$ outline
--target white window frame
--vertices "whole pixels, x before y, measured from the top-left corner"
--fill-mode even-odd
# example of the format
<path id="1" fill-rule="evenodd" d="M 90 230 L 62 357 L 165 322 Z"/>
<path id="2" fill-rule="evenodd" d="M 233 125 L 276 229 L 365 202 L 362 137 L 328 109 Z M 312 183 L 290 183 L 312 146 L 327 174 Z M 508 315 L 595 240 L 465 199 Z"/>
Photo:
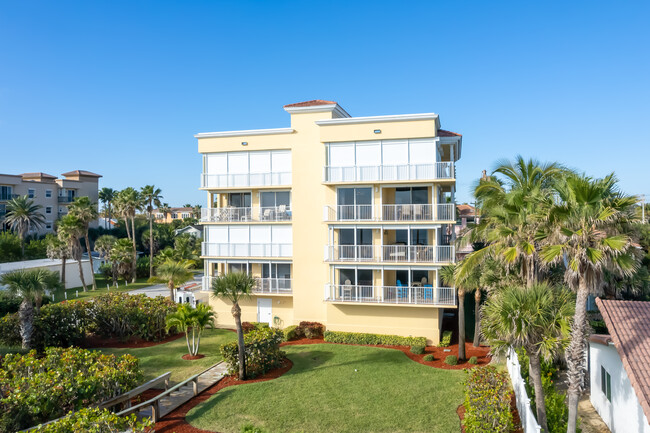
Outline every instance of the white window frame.
<path id="1" fill-rule="evenodd" d="M 31 188 L 29 188 L 28 191 L 28 198 L 32 199 L 35 198 L 35 189 Z"/>
<path id="2" fill-rule="evenodd" d="M 52 191 L 51 189 L 47 189 L 45 192 L 45 197 L 47 198 L 51 198 L 52 196 Z"/>

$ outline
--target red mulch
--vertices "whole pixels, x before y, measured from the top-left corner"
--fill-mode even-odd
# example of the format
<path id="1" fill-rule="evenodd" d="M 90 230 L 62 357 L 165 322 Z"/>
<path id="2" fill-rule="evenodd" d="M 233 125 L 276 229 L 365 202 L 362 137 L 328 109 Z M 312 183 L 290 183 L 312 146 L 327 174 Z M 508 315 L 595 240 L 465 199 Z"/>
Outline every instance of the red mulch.
<path id="1" fill-rule="evenodd" d="M 179 333 L 167 337 L 160 341 L 147 341 L 137 337 L 132 337 L 126 340 L 114 337 L 108 338 L 97 335 L 91 335 L 87 337 L 83 346 L 86 348 L 141 348 L 154 346 L 172 341 L 184 337 L 185 333 Z"/>
<path id="2" fill-rule="evenodd" d="M 182 356 L 182 359 L 187 360 L 194 360 L 203 358 L 206 356 L 203 354 L 198 354 L 193 356 L 193 355 L 186 354 Z"/>
<path id="3" fill-rule="evenodd" d="M 231 386 L 254 383 L 271 380 L 279 377 L 291 369 L 293 364 L 289 359 L 285 359 L 283 366 L 277 369 L 272 370 L 261 376 L 244 381 L 239 381 L 235 376 L 227 376 L 217 383 L 203 392 L 198 396 L 190 400 L 166 416 L 161 420 L 155 424 L 155 432 L 160 433 L 213 433 L 213 432 L 196 428 L 187 423 L 185 419 L 186 415 L 192 408 L 205 401 L 210 397 L 222 389 Z"/>
<path id="4" fill-rule="evenodd" d="M 513 423 L 515 427 L 512 433 L 524 433 L 522 425 L 521 427 L 521 422 L 518 411 L 516 407 L 516 400 L 514 394 L 512 394 L 510 405 L 511 407 L 511 412 L 513 416 Z M 462 403 L 457 409 L 457 413 L 459 417 L 461 426 L 461 432 L 465 433 L 465 426 L 463 425 L 463 421 L 466 410 Z"/>

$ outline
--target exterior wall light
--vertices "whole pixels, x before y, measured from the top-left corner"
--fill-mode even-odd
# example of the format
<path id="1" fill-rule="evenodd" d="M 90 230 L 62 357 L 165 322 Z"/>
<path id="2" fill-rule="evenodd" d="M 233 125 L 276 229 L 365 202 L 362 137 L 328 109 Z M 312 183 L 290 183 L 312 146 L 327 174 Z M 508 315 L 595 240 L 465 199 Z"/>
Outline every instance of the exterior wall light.
<path id="1" fill-rule="evenodd" d="M 248 142 L 242 142 L 241 145 L 243 146 L 247 146 L 248 144 Z"/>
<path id="2" fill-rule="evenodd" d="M 375 129 L 374 132 L 376 134 L 380 134 L 381 132 L 381 130 L 379 129 Z"/>

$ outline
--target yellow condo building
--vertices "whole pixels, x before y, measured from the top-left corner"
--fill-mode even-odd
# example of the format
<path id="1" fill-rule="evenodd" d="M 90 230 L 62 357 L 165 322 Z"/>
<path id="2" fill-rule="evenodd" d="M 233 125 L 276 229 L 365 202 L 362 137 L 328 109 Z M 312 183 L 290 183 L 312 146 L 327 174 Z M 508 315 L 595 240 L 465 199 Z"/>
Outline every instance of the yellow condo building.
<path id="1" fill-rule="evenodd" d="M 336 102 L 315 100 L 283 106 L 292 120 L 289 128 L 218 132 L 197 134 L 199 152 L 204 157 L 200 188 L 208 193 L 207 208 L 202 209 L 204 273 L 203 290 L 209 291 L 212 277 L 224 273 L 239 271 L 249 272 L 259 280 L 253 297 L 242 302 L 242 320 L 264 322 L 283 327 L 305 321 L 320 321 L 330 330 L 427 337 L 431 344 L 439 341 L 444 309 L 456 308 L 456 290 L 442 284 L 438 270 L 456 259 L 453 241 L 455 220 L 455 163 L 461 156 L 462 135 L 440 129 L 439 115 L 433 113 L 364 117 L 352 117 Z M 230 304 L 223 300 L 209 298 L 222 326 L 233 326 Z"/>

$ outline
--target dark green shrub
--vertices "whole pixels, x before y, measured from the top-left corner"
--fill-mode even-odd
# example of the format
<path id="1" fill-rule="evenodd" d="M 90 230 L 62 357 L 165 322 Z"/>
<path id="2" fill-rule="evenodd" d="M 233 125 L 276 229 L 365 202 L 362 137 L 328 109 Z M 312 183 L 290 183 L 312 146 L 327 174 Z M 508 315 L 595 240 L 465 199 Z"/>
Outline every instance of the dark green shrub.
<path id="1" fill-rule="evenodd" d="M 411 353 L 418 355 L 424 354 L 425 350 L 425 346 L 423 345 L 412 345 L 410 349 Z"/>
<path id="2" fill-rule="evenodd" d="M 9 231 L 0 232 L 0 263 L 17 261 L 21 260 L 22 256 L 21 242 L 19 237 L 15 234 Z"/>
<path id="3" fill-rule="evenodd" d="M 17 313 L 11 313 L 13 314 L 8 314 L 1 318 L 0 319 L 0 344 L 4 346 L 19 346 L 23 343 L 20 334 L 20 325 L 19 318 Z"/>
<path id="4" fill-rule="evenodd" d="M 328 342 L 350 344 L 377 345 L 408 346 L 419 345 L 426 346 L 426 337 L 405 337 L 394 335 L 388 335 L 364 333 L 360 333 L 333 331 L 326 331 L 324 334 L 324 340 Z"/>
<path id="5" fill-rule="evenodd" d="M 147 417 L 138 422 L 137 415 L 133 414 L 125 417 L 120 417 L 106 409 L 90 408 L 84 408 L 69 414 L 69 415 L 50 424 L 38 426 L 34 431 L 44 433 L 58 433 L 77 432 L 112 433 L 120 431 L 127 431 L 135 433 L 143 433 L 151 430 L 147 429 L 152 426 L 152 423 Z"/>
<path id="6" fill-rule="evenodd" d="M 608 334 L 609 332 L 604 321 L 602 320 L 592 320 L 589 322 L 594 331 L 594 333 L 599 334 Z"/>
<path id="7" fill-rule="evenodd" d="M 446 357 L 444 361 L 446 364 L 451 365 L 453 366 L 458 364 L 458 360 L 457 356 L 453 355 L 450 355 Z"/>
<path id="8" fill-rule="evenodd" d="M 513 430 L 513 419 L 510 407 L 511 396 L 510 383 L 507 373 L 501 373 L 491 366 L 466 369 L 467 378 L 464 382 L 465 390 L 465 398 L 464 405 L 466 410 L 463 422 L 466 433 L 482 433 L 486 432 L 507 433 Z"/>
<path id="9" fill-rule="evenodd" d="M 476 356 L 472 356 L 468 361 L 469 364 L 476 365 L 478 364 L 478 360 Z"/>
<path id="10" fill-rule="evenodd" d="M 283 330 L 285 341 L 290 341 L 299 339 L 298 327 L 297 325 L 293 325 L 287 327 Z"/>
<path id="11" fill-rule="evenodd" d="M 318 339 L 323 338 L 323 334 L 325 331 L 325 326 L 318 322 L 312 322 L 302 321 L 299 325 L 301 332 L 306 338 L 311 339 Z"/>
<path id="12" fill-rule="evenodd" d="M 451 344 L 452 332 L 453 331 L 444 331 L 440 342 L 437 347 L 447 347 Z"/>
<path id="13" fill-rule="evenodd" d="M 280 367 L 285 356 L 284 352 L 280 351 L 280 343 L 284 340 L 284 335 L 283 331 L 276 328 L 267 328 L 263 329 L 256 329 L 249 332 L 244 336 L 244 340 L 246 360 L 246 369 L 247 377 L 251 378 L 262 374 L 274 368 Z M 238 346 L 237 341 L 220 346 L 220 352 L 224 360 L 228 363 L 229 369 L 229 374 L 236 374 L 239 368 L 238 361 Z"/>
<path id="14" fill-rule="evenodd" d="M 19 307 L 22 301 L 19 297 L 13 295 L 7 291 L 0 291 L 0 318 L 8 314 L 14 313 L 18 312 Z"/>
<path id="15" fill-rule="evenodd" d="M 149 257 L 147 256 L 143 256 L 138 258 L 137 257 L 136 266 L 136 277 L 139 278 L 148 278 L 149 276 Z"/>
<path id="16" fill-rule="evenodd" d="M 60 347 L 79 346 L 84 341 L 89 324 L 88 307 L 89 303 L 81 301 L 71 301 L 47 305 L 42 307 L 39 313 L 35 318 L 34 324 L 36 329 L 37 347 Z"/>
<path id="17" fill-rule="evenodd" d="M 423 360 L 427 362 L 431 362 L 434 361 L 434 356 L 432 354 L 428 354 L 423 357 Z"/>
<path id="18" fill-rule="evenodd" d="M 246 424 L 241 427 L 240 432 L 243 433 L 267 433 L 268 431 L 259 427 L 255 427 L 254 425 L 250 424 Z"/>

